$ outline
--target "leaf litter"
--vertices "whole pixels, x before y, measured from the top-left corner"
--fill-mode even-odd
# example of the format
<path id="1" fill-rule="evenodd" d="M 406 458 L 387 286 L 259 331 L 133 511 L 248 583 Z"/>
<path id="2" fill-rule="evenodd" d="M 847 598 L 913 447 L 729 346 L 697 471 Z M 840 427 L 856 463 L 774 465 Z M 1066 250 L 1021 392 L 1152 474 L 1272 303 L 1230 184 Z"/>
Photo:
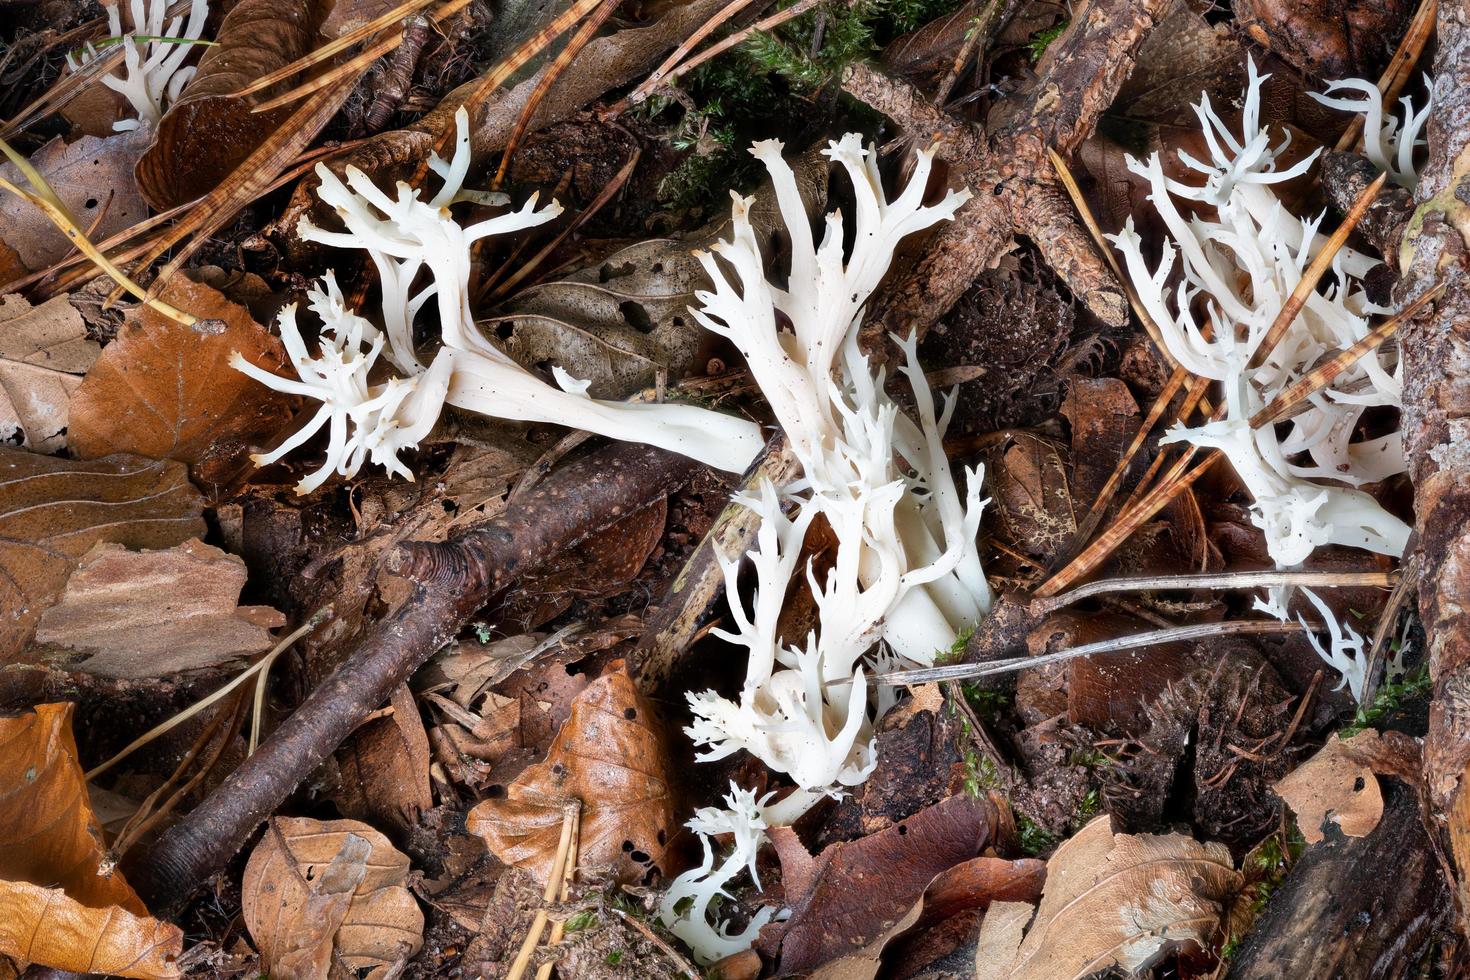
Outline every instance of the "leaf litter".
<path id="1" fill-rule="evenodd" d="M 1432 799 L 1421 769 L 1440 763 L 1416 740 L 1432 725 L 1428 585 L 1376 537 L 1409 526 L 1414 452 L 1400 417 L 1413 394 L 1416 334 L 1357 349 L 1409 297 L 1382 228 L 1414 227 L 1384 191 L 1296 325 L 1277 315 L 1355 196 L 1316 150 L 1358 150 L 1404 190 L 1462 137 L 1439 105 L 1390 129 L 1313 97 L 1350 76 L 1423 111 L 1427 93 L 1409 83 L 1434 18 L 1399 1 L 1339 18 L 1320 6 L 1237 2 L 1232 9 L 1096 3 L 1085 15 L 1043 3 L 516 5 L 248 1 L 214 12 L 200 41 L 106 39 L 105 20 L 36 7 L 0 45 L 9 105 L 38 107 L 2 130 L 13 152 L 0 177 L 48 200 L 0 199 L 0 960 L 7 967 L 169 977 L 1218 977 L 1261 951 L 1314 945 L 1291 931 L 1336 919 L 1303 895 L 1346 847 L 1437 870 L 1406 794 Z M 1359 912 L 1403 948 L 1322 938 L 1349 975 L 1425 960 L 1452 920 L 1451 889 L 1436 878 L 1404 882 L 1425 908 Z M 128 95 L 67 67 L 117 44 L 130 56 L 177 53 L 175 75 Z M 1289 383 L 1333 369 L 1218 466 L 1194 469 Z M 613 443 L 722 413 L 713 427 L 640 464 Z M 1063 660 L 1070 649 L 1182 625 L 1221 635 Z M 1387 869 L 1347 863 L 1340 904 L 1370 901 Z M 1263 594 L 1197 580 L 1199 574 L 1276 570 Z M 1463 799 L 1428 825 L 1445 827 L 1457 863 L 1467 848 Z M 1267 327 L 1287 332 L 1265 369 L 1230 341 L 1256 344 Z M 121 34 L 150 35 L 151 0 L 120 10 Z M 1272 494 L 1252 467 L 1264 440 L 1279 451 Z M 1375 585 L 1293 584 L 1292 576 L 1352 572 Z M 1226 635 L 1234 624 L 1275 617 L 1290 634 Z M 1072 597 L 1083 577 L 1151 582 Z M 592 459 L 606 464 L 577 487 L 557 481 Z M 1345 505 L 1372 551 L 1344 539 Z"/>

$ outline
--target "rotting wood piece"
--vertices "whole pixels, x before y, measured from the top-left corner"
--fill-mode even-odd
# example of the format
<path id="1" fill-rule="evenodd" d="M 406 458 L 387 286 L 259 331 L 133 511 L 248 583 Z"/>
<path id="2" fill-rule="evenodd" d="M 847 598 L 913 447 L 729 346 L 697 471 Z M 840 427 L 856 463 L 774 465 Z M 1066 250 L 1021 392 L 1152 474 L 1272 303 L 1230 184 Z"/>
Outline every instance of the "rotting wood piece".
<path id="1" fill-rule="evenodd" d="M 1173 8 L 1173 0 L 1096 0 L 1081 7 L 1063 35 L 1048 47 L 1034 84 L 993 132 L 939 110 L 920 91 L 865 64 L 854 65 L 843 77 L 843 90 L 891 119 L 916 139 L 937 138 L 937 154 L 973 192 L 973 198 L 939 231 L 923 258 L 876 303 L 863 330 L 870 349 L 880 349 L 871 342 L 893 332 L 923 331 L 945 314 L 979 275 L 1010 249 L 1015 234 L 1028 236 L 1071 291 L 1107 324 L 1122 325 L 1129 313 L 1124 293 L 1077 219 L 1046 155 L 1048 146 L 1067 157 L 1091 135 L 1098 119 L 1132 71 L 1135 55 L 1151 29 Z"/>
<path id="2" fill-rule="evenodd" d="M 1293 980 L 1364 980 L 1418 975 L 1419 962 L 1450 906 L 1444 880 L 1422 824 L 1415 791 L 1392 779 L 1384 780 L 1385 811 L 1377 827 L 1364 838 L 1347 838 L 1333 824 L 1321 843 L 1310 845 L 1270 899 L 1268 906 L 1231 960 L 1228 980 L 1260 980 L 1289 977 Z"/>
<path id="3" fill-rule="evenodd" d="M 618 443 L 575 461 L 549 475 L 521 504 L 444 544 L 413 542 L 399 547 L 395 570 L 415 584 L 412 596 L 372 629 L 352 653 L 251 756 L 190 813 L 127 864 L 126 876 L 156 915 L 178 912 L 190 895 L 238 852 L 259 824 L 428 658 L 455 634 L 488 598 L 511 580 L 687 482 L 698 465 L 684 457 L 642 445 Z"/>
<path id="4" fill-rule="evenodd" d="M 1466 768 L 1470 758 L 1470 580 L 1470 370 L 1470 176 L 1470 0 L 1440 0 L 1433 88 L 1436 100 L 1428 125 L 1429 157 L 1415 193 L 1416 212 L 1407 225 L 1401 252 L 1405 275 L 1395 294 L 1401 305 L 1443 282 L 1444 294 L 1434 307 L 1399 331 L 1403 362 L 1405 451 L 1414 488 L 1416 545 L 1422 563 L 1418 599 L 1434 686 L 1424 757 L 1426 787 L 1437 829 L 1456 831 L 1452 814 L 1463 812 Z M 1463 866 L 1456 869 L 1462 890 L 1470 871 Z M 1461 933 L 1470 933 L 1462 917 Z"/>

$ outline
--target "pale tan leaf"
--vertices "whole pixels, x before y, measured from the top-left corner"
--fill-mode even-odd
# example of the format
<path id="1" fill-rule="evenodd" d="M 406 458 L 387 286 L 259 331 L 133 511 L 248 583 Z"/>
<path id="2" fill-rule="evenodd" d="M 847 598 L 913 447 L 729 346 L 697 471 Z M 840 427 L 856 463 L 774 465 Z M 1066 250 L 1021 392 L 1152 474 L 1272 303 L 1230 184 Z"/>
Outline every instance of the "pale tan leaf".
<path id="1" fill-rule="evenodd" d="M 424 916 L 407 888 L 409 860 L 370 826 L 353 820 L 319 821 L 306 818 L 274 818 L 248 861 L 242 883 L 242 910 L 248 929 L 272 975 L 325 978 L 333 960 L 368 980 L 384 976 L 422 947 Z M 351 895 L 343 912 L 342 895 Z"/>
<path id="2" fill-rule="evenodd" d="M 573 801 L 581 803 L 579 867 L 590 873 L 611 868 L 622 878 L 642 879 L 659 863 L 677 825 L 669 782 L 669 761 L 663 735 L 652 706 L 624 673 L 609 673 L 591 684 L 574 699 L 569 717 L 552 742 L 545 761 L 526 769 L 507 789 L 504 798 L 484 800 L 469 813 L 467 829 L 485 838 L 491 852 L 508 864 L 524 868 L 545 882 L 559 842 L 564 808 Z"/>
<path id="3" fill-rule="evenodd" d="M 91 809 L 71 727 L 72 704 L 43 704 L 22 715 L 0 719 L 0 880 L 0 956 L 74 972 L 110 974 L 148 979 L 177 977 L 183 935 L 178 928 L 149 918 L 144 905 L 119 873 L 98 874 L 105 854 L 102 831 Z"/>
<path id="4" fill-rule="evenodd" d="M 188 481 L 182 465 L 119 455 L 89 462 L 76 462 L 0 447 L 0 664 L 13 660 L 27 642 L 42 613 L 61 592 L 77 561 L 97 542 L 113 542 L 132 548 L 165 548 L 203 534 L 202 499 Z"/>
<path id="5" fill-rule="evenodd" d="M 89 339 L 81 316 L 62 295 L 35 308 L 18 295 L 0 297 L 0 443 L 18 444 L 38 452 L 51 453 L 65 447 L 71 397 L 99 353 L 99 345 Z"/>
<path id="6" fill-rule="evenodd" d="M 253 320 L 248 311 L 213 289 L 181 275 L 173 277 L 159 298 L 201 319 L 193 325 L 183 325 L 145 306 L 132 309 L 116 340 L 107 346 L 86 376 L 72 403 L 68 445 L 81 458 L 93 458 L 116 452 L 129 452 L 155 459 L 171 459 L 190 464 L 193 475 L 203 483 L 226 483 L 248 465 L 246 454 L 278 433 L 287 422 L 291 400 L 245 376 L 227 363 L 235 350 L 268 372 L 283 373 L 286 356 L 280 341 Z"/>
<path id="7" fill-rule="evenodd" d="M 1009 966 L 1015 959 L 1027 928 L 1036 908 L 1027 902 L 998 902 L 992 904 L 986 911 L 977 943 L 975 962 L 975 980 L 1005 980 L 1009 975 Z"/>
<path id="8" fill-rule="evenodd" d="M 1200 842 L 1180 834 L 1135 836 L 1113 833 L 1107 815 L 1092 821 L 1057 850 L 1048 863 L 1046 886 L 1033 922 L 1006 976 L 1010 980 L 1068 980 L 1113 967 L 1128 971 L 1142 970 L 1164 953 L 1184 945 L 1209 949 L 1220 935 L 1223 916 L 1242 881 L 1224 844 Z"/>
<path id="9" fill-rule="evenodd" d="M 1273 786 L 1274 790 L 1296 814 L 1298 825 L 1307 843 L 1318 843 L 1324 839 L 1323 824 L 1329 821 L 1337 825 L 1344 836 L 1364 837 L 1378 825 L 1384 811 L 1384 801 L 1374 768 L 1363 756 L 1364 751 L 1380 742 L 1378 733 L 1368 729 L 1342 741 L 1335 732 L 1321 750 Z"/>
<path id="10" fill-rule="evenodd" d="M 69 579 L 59 602 L 44 612 L 36 634 L 36 640 L 93 654 L 76 669 L 103 676 L 134 679 L 159 676 L 211 666 L 266 650 L 274 643 L 256 608 L 241 609 L 237 600 L 248 575 L 243 561 L 195 538 L 167 550 L 135 552 L 113 543 L 98 543 L 85 555 Z M 272 611 L 276 627 L 285 624 L 281 615 Z"/>

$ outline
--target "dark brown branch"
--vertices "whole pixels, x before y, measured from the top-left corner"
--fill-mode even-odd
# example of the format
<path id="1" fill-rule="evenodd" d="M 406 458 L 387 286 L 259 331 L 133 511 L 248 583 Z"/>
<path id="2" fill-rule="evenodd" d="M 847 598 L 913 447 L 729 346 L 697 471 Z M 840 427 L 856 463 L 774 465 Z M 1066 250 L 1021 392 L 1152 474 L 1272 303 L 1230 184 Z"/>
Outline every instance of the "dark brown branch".
<path id="1" fill-rule="evenodd" d="M 347 658 L 258 749 L 194 810 L 129 863 L 125 873 L 156 915 L 177 911 L 193 892 L 237 853 L 258 825 L 306 778 L 439 647 L 452 638 L 489 597 L 513 579 L 685 483 L 698 465 L 683 457 L 641 445 L 615 444 L 554 471 L 520 505 L 445 544 L 409 543 L 397 555 L 397 570 L 415 584 L 413 594 L 375 628 Z"/>
<path id="2" fill-rule="evenodd" d="M 1153 26 L 1173 7 L 1172 0 L 1100 0 L 1084 6 L 1063 35 L 1047 49 L 1035 83 L 988 137 L 979 127 L 943 112 L 912 87 L 867 65 L 854 66 L 843 79 L 844 91 L 880 111 L 917 138 L 939 137 L 939 154 L 975 194 L 952 223 L 944 227 L 917 266 L 887 291 L 864 327 L 869 341 L 891 332 L 925 329 L 945 314 L 982 270 L 992 266 L 1011 247 L 1014 234 L 1028 235 L 1072 292 L 1106 323 L 1121 324 L 1127 319 L 1127 301 L 1061 192 L 1046 155 L 1048 145 L 1066 156 L 1085 140 L 1132 70 L 1137 50 Z"/>
<path id="3" fill-rule="evenodd" d="M 1403 188 L 1391 185 L 1383 188 L 1369 206 L 1356 229 L 1380 254 L 1389 267 L 1396 269 L 1398 252 L 1405 225 L 1412 215 L 1414 208 L 1411 192 Z M 1360 154 L 1334 151 L 1324 155 L 1321 167 L 1321 183 L 1334 207 L 1346 212 L 1379 174 L 1378 168 Z"/>

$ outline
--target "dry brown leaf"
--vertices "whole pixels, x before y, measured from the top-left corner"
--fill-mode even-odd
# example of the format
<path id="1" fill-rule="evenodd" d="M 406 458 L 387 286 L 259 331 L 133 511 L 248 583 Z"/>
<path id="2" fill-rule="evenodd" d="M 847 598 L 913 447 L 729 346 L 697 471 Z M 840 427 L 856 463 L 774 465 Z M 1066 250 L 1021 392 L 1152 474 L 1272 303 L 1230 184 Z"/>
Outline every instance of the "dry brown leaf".
<path id="1" fill-rule="evenodd" d="M 243 0 L 229 8 L 212 45 L 201 58 L 195 75 L 160 121 L 154 140 L 137 164 L 137 181 L 144 195 L 158 211 L 192 201 L 210 192 L 276 130 L 294 109 L 292 105 L 261 113 L 251 113 L 251 106 L 301 80 L 297 77 L 254 97 L 231 98 L 233 92 L 308 53 L 318 41 L 318 31 L 332 4 L 323 0 Z"/>
<path id="2" fill-rule="evenodd" d="M 71 397 L 98 355 L 99 345 L 88 338 L 85 323 L 64 295 L 56 297 L 36 308 L 19 295 L 0 296 L 0 443 L 17 444 L 38 452 L 52 453 L 65 447 Z"/>
<path id="3" fill-rule="evenodd" d="M 161 299 L 201 319 L 195 325 L 183 325 L 145 306 L 130 310 L 116 340 L 107 346 L 73 398 L 69 445 L 78 456 L 88 459 L 120 451 L 188 463 L 195 478 L 206 484 L 225 484 L 244 468 L 248 451 L 277 434 L 286 423 L 290 399 L 261 385 L 227 363 L 234 350 L 267 371 L 282 372 L 287 358 L 282 343 L 254 321 L 245 308 L 225 299 L 219 292 L 179 274 L 161 292 Z"/>
<path id="4" fill-rule="evenodd" d="M 1384 812 L 1384 802 L 1377 775 L 1392 775 L 1411 783 L 1417 782 L 1417 748 L 1394 733 L 1380 734 L 1370 728 L 1342 741 L 1335 732 L 1321 750 L 1274 785 L 1275 791 L 1294 812 L 1303 835 L 1309 844 L 1324 840 L 1323 825 L 1329 821 L 1337 825 L 1344 836 L 1365 837 L 1377 826 Z"/>
<path id="5" fill-rule="evenodd" d="M 612 672 L 592 683 L 573 701 L 569 718 L 553 741 L 545 761 L 528 768 L 508 787 L 504 798 L 484 800 L 469 813 L 467 828 L 485 838 L 490 851 L 505 863 L 524 868 L 545 882 L 557 850 L 565 805 L 577 800 L 582 807 L 578 866 L 587 874 L 611 867 L 620 878 L 645 878 L 659 864 L 676 823 L 668 776 L 669 762 L 660 724 L 655 719 L 652 706 L 623 672 Z"/>
<path id="6" fill-rule="evenodd" d="M 337 754 L 342 781 L 337 803 L 346 816 L 362 819 L 400 831 L 406 831 L 417 823 L 419 816 L 433 806 L 430 782 L 430 746 L 412 691 L 404 684 L 396 688 L 391 698 L 392 714 L 372 721 L 360 727 Z"/>
<path id="7" fill-rule="evenodd" d="M 349 971 L 368 980 L 384 976 L 419 950 L 423 941 L 424 917 L 407 886 L 409 860 L 369 825 L 350 820 L 323 821 L 280 817 L 272 819 L 247 863 L 242 882 L 242 911 L 248 930 L 272 976 L 326 980 L 334 959 Z"/>
<path id="8" fill-rule="evenodd" d="M 97 542 L 113 542 L 132 548 L 166 548 L 205 533 L 201 497 L 189 483 L 183 465 L 120 455 L 82 463 L 10 449 L 0 449 L 0 614 L 0 664 L 12 661 L 25 645 L 44 610 L 59 596 L 77 561 Z"/>
<path id="9" fill-rule="evenodd" d="M 1000 818 L 994 803 L 961 795 L 948 798 L 887 829 L 855 841 L 831 845 L 820 854 L 808 877 L 813 881 L 806 895 L 787 894 L 786 901 L 793 907 L 781 938 L 781 973 L 805 973 L 831 960 L 857 954 L 899 921 L 940 874 L 977 856 L 991 844 Z"/>
<path id="10" fill-rule="evenodd" d="M 1077 516 L 1068 486 L 1067 462 L 1059 448 L 1048 441 L 1025 433 L 1017 433 L 990 471 L 995 502 L 988 511 L 1007 547 L 1047 563 L 1051 561 L 1075 534 Z"/>
<path id="11" fill-rule="evenodd" d="M 52 186 L 63 203 L 95 242 L 143 221 L 149 213 L 137 187 L 132 170 L 146 142 L 146 134 L 139 130 L 101 138 L 86 136 L 68 145 L 58 136 L 32 155 L 30 162 Z M 41 209 L 9 193 L 0 195 L 0 223 L 6 243 L 27 272 L 38 271 L 66 256 L 74 247 L 69 238 L 53 224 Z M 24 187 L 28 183 L 12 162 L 0 166 L 0 176 Z M 0 286 L 11 280 L 11 276 L 0 276 Z M 0 260 L 0 271 L 7 264 Z"/>
<path id="12" fill-rule="evenodd" d="M 1181 834 L 1132 836 L 1112 833 L 1110 816 L 1097 818 L 1060 846 L 1048 862 L 1045 889 L 1032 924 L 1013 956 L 1007 959 L 1007 951 L 994 935 L 995 949 L 982 945 L 976 956 L 1010 963 L 1003 972 L 986 974 L 1011 980 L 1064 980 L 1083 977 L 1114 967 L 1130 972 L 1142 970 L 1167 951 L 1190 946 L 1209 949 L 1217 939 L 1231 899 L 1241 886 L 1242 876 L 1235 871 L 1228 848 L 1215 842 L 1203 843 Z M 991 931 L 1014 936 L 1014 922 L 1006 917 L 1006 928 Z"/>
<path id="13" fill-rule="evenodd" d="M 1032 904 L 1024 902 L 999 902 L 991 905 L 983 921 L 977 944 L 975 963 L 975 980 L 1008 980 L 1009 966 L 1017 954 L 1027 927 L 1036 910 Z"/>
<path id="14" fill-rule="evenodd" d="M 212 666 L 268 649 L 274 642 L 266 626 L 284 626 L 283 616 L 265 607 L 238 607 L 238 597 L 248 575 L 243 561 L 195 538 L 167 550 L 137 552 L 113 543 L 98 543 L 86 554 L 68 580 L 61 600 L 43 614 L 36 635 L 37 641 L 71 648 L 93 654 L 76 669 L 107 677 L 137 679 Z"/>
<path id="15" fill-rule="evenodd" d="M 146 908 L 119 873 L 98 874 L 105 853 L 102 830 L 91 809 L 71 727 L 73 704 L 44 704 L 18 717 L 0 718 L 0 826 L 0 957 L 74 972 L 108 974 L 149 979 L 178 977 L 183 933 L 176 927 L 148 917 Z"/>

